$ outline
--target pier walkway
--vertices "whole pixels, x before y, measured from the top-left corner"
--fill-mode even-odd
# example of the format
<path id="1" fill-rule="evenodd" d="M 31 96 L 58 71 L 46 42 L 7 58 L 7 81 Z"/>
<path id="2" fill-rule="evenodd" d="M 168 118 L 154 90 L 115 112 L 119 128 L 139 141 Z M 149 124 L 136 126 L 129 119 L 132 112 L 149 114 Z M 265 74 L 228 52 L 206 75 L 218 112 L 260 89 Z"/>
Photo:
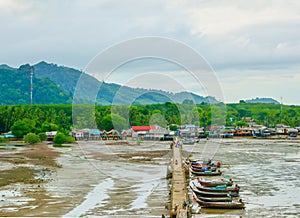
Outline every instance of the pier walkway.
<path id="1" fill-rule="evenodd" d="M 186 203 L 188 202 L 188 195 L 187 191 L 185 174 L 182 162 L 182 158 L 181 145 L 179 139 L 177 139 L 173 145 L 173 157 L 172 166 L 173 170 L 172 175 L 172 179 L 171 200 L 171 204 L 170 217 L 173 218 L 187 218 L 188 216 L 188 207 Z"/>

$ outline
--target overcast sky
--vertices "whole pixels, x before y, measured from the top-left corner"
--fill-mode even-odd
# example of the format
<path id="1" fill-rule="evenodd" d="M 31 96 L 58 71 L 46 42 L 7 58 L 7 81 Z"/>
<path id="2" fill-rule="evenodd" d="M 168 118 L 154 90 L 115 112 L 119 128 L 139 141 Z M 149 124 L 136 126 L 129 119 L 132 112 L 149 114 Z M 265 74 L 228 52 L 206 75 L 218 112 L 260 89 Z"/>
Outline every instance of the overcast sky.
<path id="1" fill-rule="evenodd" d="M 226 0 L 209 0 L 205 1 L 197 0 L 148 1 L 130 0 L 117 1 L 113 0 L 74 0 L 70 1 L 56 0 L 35 1 L 31 0 L 0 0 L 0 24 L 1 28 L 0 53 L 0 62 L 16 67 L 25 63 L 34 64 L 42 60 L 79 69 L 85 69 L 94 57 L 102 51 L 121 42 L 137 37 L 152 36 L 169 38 L 185 44 L 199 53 L 207 62 L 215 73 L 224 95 L 225 102 L 236 102 L 241 99 L 248 99 L 258 97 L 272 97 L 278 101 L 282 96 L 284 104 L 300 104 L 300 0 L 254 0 L 250 1 Z M 140 60 L 123 65 L 106 79 L 110 82 L 117 82 L 134 86 L 159 88 L 171 91 L 181 91 L 178 87 L 201 94 L 209 95 L 188 77 L 184 69 L 173 64 L 158 60 Z M 169 85 L 161 80 L 159 75 L 167 75 L 178 82 Z M 135 79 L 145 74 L 157 75 L 146 79 Z M 173 86 L 179 82 L 185 86 Z"/>

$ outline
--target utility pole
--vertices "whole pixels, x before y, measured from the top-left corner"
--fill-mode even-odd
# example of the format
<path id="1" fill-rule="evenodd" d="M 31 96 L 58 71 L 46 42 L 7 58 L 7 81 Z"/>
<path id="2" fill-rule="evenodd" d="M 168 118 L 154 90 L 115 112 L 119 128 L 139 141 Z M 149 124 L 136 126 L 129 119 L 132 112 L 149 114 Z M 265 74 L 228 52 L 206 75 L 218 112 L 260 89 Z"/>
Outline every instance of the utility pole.
<path id="1" fill-rule="evenodd" d="M 282 97 L 281 95 L 280 108 L 280 124 L 282 124 Z"/>
<path id="2" fill-rule="evenodd" d="M 31 68 L 30 71 L 30 105 L 32 105 L 33 101 L 33 68 Z"/>

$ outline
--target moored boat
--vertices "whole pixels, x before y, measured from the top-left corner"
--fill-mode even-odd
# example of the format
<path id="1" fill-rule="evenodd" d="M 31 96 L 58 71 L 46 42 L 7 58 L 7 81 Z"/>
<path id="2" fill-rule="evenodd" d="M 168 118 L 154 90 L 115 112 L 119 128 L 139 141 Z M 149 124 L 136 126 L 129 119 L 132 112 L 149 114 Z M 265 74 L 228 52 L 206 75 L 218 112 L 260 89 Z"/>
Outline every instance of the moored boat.
<path id="1" fill-rule="evenodd" d="M 231 186 L 233 185 L 233 181 L 231 179 L 227 180 L 220 179 L 216 180 L 208 180 L 197 178 L 197 180 L 202 186 L 211 187 L 221 186 L 222 185 Z"/>
<path id="2" fill-rule="evenodd" d="M 190 168 L 194 171 L 199 172 L 210 171 L 208 170 L 212 171 L 216 171 L 218 169 L 215 167 L 196 167 L 192 166 Z"/>
<path id="3" fill-rule="evenodd" d="M 231 202 L 233 199 L 234 198 L 230 196 L 226 197 L 207 197 L 197 196 L 199 199 L 200 200 L 207 202 Z"/>
<path id="4" fill-rule="evenodd" d="M 201 186 L 202 185 L 198 183 L 194 183 L 195 186 L 198 190 L 208 192 L 236 192 L 238 193 L 239 191 L 239 186 L 236 185 L 235 187 L 227 187 L 226 185 L 218 186 L 213 187 Z"/>
<path id="5" fill-rule="evenodd" d="M 206 197 L 239 197 L 239 193 L 235 192 L 210 192 L 202 191 L 198 190 L 192 182 L 190 184 L 190 188 L 192 189 L 193 193 L 197 195 L 197 196 Z"/>
<path id="6" fill-rule="evenodd" d="M 193 196 L 195 200 L 198 204 L 200 206 L 203 208 L 210 208 L 227 209 L 244 209 L 245 207 L 245 203 L 242 202 L 240 198 L 240 201 L 224 202 L 209 202 L 200 200 L 197 196 L 197 195 L 194 194 Z"/>
<path id="7" fill-rule="evenodd" d="M 197 161 L 190 161 L 188 162 L 192 165 L 190 166 L 201 167 L 215 167 L 220 168 L 221 166 L 221 162 L 219 161 L 218 160 L 217 164 L 211 162 L 211 160 L 210 160 L 207 162 L 202 162 L 199 160 L 195 160 Z"/>
<path id="8" fill-rule="evenodd" d="M 201 172 L 194 171 L 191 167 L 190 169 L 190 172 L 196 176 L 217 176 L 222 175 L 222 172 L 220 171 L 219 170 L 214 172 L 210 170 L 205 171 Z"/>

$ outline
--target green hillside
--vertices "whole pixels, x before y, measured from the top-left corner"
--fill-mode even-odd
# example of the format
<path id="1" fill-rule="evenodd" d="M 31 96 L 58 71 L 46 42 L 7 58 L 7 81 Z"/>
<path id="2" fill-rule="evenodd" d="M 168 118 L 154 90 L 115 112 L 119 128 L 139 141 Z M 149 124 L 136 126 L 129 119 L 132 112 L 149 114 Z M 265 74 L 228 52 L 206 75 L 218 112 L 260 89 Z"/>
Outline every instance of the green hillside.
<path id="1" fill-rule="evenodd" d="M 94 91 L 99 89 L 96 101 L 97 105 L 109 105 L 113 104 L 124 105 L 133 104 L 137 105 L 146 104 L 159 104 L 168 102 L 181 103 L 187 99 L 191 100 L 197 104 L 203 103 L 217 103 L 219 102 L 212 97 L 204 97 L 188 92 L 173 93 L 160 90 L 151 90 L 140 88 L 133 88 L 111 83 L 102 83 L 93 77 L 78 70 L 71 68 L 54 64 L 50 64 L 45 62 L 41 62 L 32 66 L 34 70 L 34 93 L 33 97 L 35 105 L 43 103 L 49 104 L 56 103 L 70 103 L 76 91 L 80 90 L 77 85 L 79 78 L 84 78 L 84 87 L 76 97 L 76 103 L 86 103 L 92 101 L 94 102 Z M 2 104 L 29 104 L 29 80 L 30 65 L 24 65 L 17 69 L 12 68 L 4 64 L 0 66 L 0 71 L 2 87 L 7 92 L 1 95 Z"/>
<path id="2" fill-rule="evenodd" d="M 1 105 L 10 104 L 30 104 L 30 65 L 24 65 L 17 69 L 11 68 L 6 65 L 1 65 L 0 68 L 0 99 Z M 41 79 L 34 77 L 33 80 L 33 104 L 45 104 L 70 103 L 72 98 L 70 93 L 65 91 L 52 81 L 47 78 L 41 78 Z"/>

